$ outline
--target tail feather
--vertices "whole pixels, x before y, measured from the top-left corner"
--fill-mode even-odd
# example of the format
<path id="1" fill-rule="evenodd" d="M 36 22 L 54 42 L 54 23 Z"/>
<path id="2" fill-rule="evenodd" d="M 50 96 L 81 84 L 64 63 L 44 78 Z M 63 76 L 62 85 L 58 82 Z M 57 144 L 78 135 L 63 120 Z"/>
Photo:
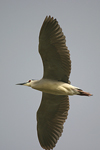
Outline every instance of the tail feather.
<path id="1" fill-rule="evenodd" d="M 82 91 L 84 90 L 78 89 L 79 94 L 77 95 L 84 96 L 93 96 L 93 95 L 87 92 Z"/>

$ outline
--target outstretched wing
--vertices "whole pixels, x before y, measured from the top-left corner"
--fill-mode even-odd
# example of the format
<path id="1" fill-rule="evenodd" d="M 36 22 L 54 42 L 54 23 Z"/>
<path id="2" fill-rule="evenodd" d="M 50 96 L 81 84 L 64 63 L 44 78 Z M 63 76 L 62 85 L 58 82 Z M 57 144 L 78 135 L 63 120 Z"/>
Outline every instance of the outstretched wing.
<path id="1" fill-rule="evenodd" d="M 39 38 L 39 52 L 41 56 L 43 62 L 44 68 L 44 73 L 43 78 L 56 80 L 66 82 L 68 82 L 69 77 L 71 70 L 71 63 L 69 51 L 67 47 L 66 48 L 66 43 L 65 36 L 63 34 L 62 30 L 59 25 L 57 21 L 57 20 L 50 16 L 48 17 L 46 17 L 41 28 Z"/>
<path id="2" fill-rule="evenodd" d="M 65 121 L 65 119 L 67 119 L 68 112 L 69 108 L 69 100 L 68 96 L 56 95 L 54 95 L 43 93 L 42 98 L 41 104 L 37 112 L 37 129 L 38 137 L 40 144 L 44 149 L 49 150 L 54 148 L 56 144 L 63 131 L 63 125 Z"/>

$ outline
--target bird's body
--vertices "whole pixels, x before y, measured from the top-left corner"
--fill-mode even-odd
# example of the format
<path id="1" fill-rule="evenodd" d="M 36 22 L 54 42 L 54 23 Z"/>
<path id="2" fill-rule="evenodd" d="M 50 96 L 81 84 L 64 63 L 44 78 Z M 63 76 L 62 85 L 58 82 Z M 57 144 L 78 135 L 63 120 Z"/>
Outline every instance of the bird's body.
<path id="1" fill-rule="evenodd" d="M 79 94 L 78 90 L 77 90 L 78 88 L 67 83 L 59 81 L 47 79 L 42 79 L 40 80 L 31 80 L 31 82 L 29 82 L 27 86 L 29 86 L 34 89 L 47 93 L 57 95 L 74 95 Z"/>
<path id="2" fill-rule="evenodd" d="M 43 62 L 44 70 L 43 78 L 40 80 L 30 80 L 28 81 L 29 82 L 17 84 L 19 85 L 23 85 L 32 87 L 32 88 L 37 90 L 42 91 L 42 100 L 39 108 L 37 112 L 37 129 L 38 137 L 41 147 L 47 150 L 53 149 L 55 146 L 57 142 L 63 131 L 63 125 L 65 121 L 67 118 L 69 107 L 69 100 L 68 95 L 78 95 L 91 96 L 91 94 L 84 91 L 76 87 L 69 84 L 69 77 L 71 70 L 71 63 L 69 51 L 67 47 L 65 41 L 66 43 L 65 37 L 63 34 L 62 30 L 59 25 L 57 21 L 57 20 L 50 16 L 46 17 L 41 28 L 39 38 L 39 52 L 41 56 Z"/>

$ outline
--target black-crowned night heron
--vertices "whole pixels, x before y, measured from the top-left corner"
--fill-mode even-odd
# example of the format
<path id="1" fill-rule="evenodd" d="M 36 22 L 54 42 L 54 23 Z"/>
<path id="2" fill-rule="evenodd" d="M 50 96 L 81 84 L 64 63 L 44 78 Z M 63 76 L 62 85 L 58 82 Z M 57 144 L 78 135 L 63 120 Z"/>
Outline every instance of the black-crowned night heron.
<path id="1" fill-rule="evenodd" d="M 40 80 L 30 80 L 28 81 L 29 82 L 17 84 L 20 85 L 25 85 L 37 90 L 42 91 L 42 100 L 39 108 L 37 112 L 37 129 L 38 137 L 40 144 L 45 150 L 49 150 L 54 148 L 56 144 L 63 131 L 63 125 L 65 121 L 67 118 L 69 107 L 69 100 L 68 95 L 78 95 L 91 96 L 91 94 L 83 91 L 80 89 L 74 86 L 70 85 L 69 78 L 69 77 L 71 70 L 71 63 L 69 51 L 67 47 L 66 46 L 66 41 L 61 28 L 60 27 L 57 21 L 57 20 L 50 16 L 46 17 L 41 28 L 39 38 L 39 52 L 41 56 L 43 62 L 44 70 L 44 74 L 42 79 Z"/>

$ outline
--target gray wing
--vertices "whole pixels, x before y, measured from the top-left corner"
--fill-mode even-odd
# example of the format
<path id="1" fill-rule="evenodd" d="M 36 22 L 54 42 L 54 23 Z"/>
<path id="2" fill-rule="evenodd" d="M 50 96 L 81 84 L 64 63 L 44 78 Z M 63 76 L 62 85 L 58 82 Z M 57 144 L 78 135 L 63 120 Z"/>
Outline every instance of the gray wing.
<path id="1" fill-rule="evenodd" d="M 68 96 L 56 95 L 54 95 L 43 93 L 42 98 L 41 104 L 37 112 L 37 127 L 38 137 L 40 144 L 44 149 L 49 150 L 54 148 L 56 144 L 63 131 L 63 125 L 65 121 L 65 119 L 67 119 L 68 112 L 69 108 L 69 100 Z"/>
<path id="2" fill-rule="evenodd" d="M 43 62 L 44 68 L 44 73 L 43 78 L 51 79 L 66 82 L 68 82 L 69 77 L 71 70 L 71 63 L 69 51 L 67 47 L 66 48 L 66 43 L 65 36 L 63 34 L 62 30 L 59 25 L 56 19 L 52 18 L 49 16 L 50 17 L 46 17 L 41 28 L 39 38 L 39 52 L 41 56 Z"/>

